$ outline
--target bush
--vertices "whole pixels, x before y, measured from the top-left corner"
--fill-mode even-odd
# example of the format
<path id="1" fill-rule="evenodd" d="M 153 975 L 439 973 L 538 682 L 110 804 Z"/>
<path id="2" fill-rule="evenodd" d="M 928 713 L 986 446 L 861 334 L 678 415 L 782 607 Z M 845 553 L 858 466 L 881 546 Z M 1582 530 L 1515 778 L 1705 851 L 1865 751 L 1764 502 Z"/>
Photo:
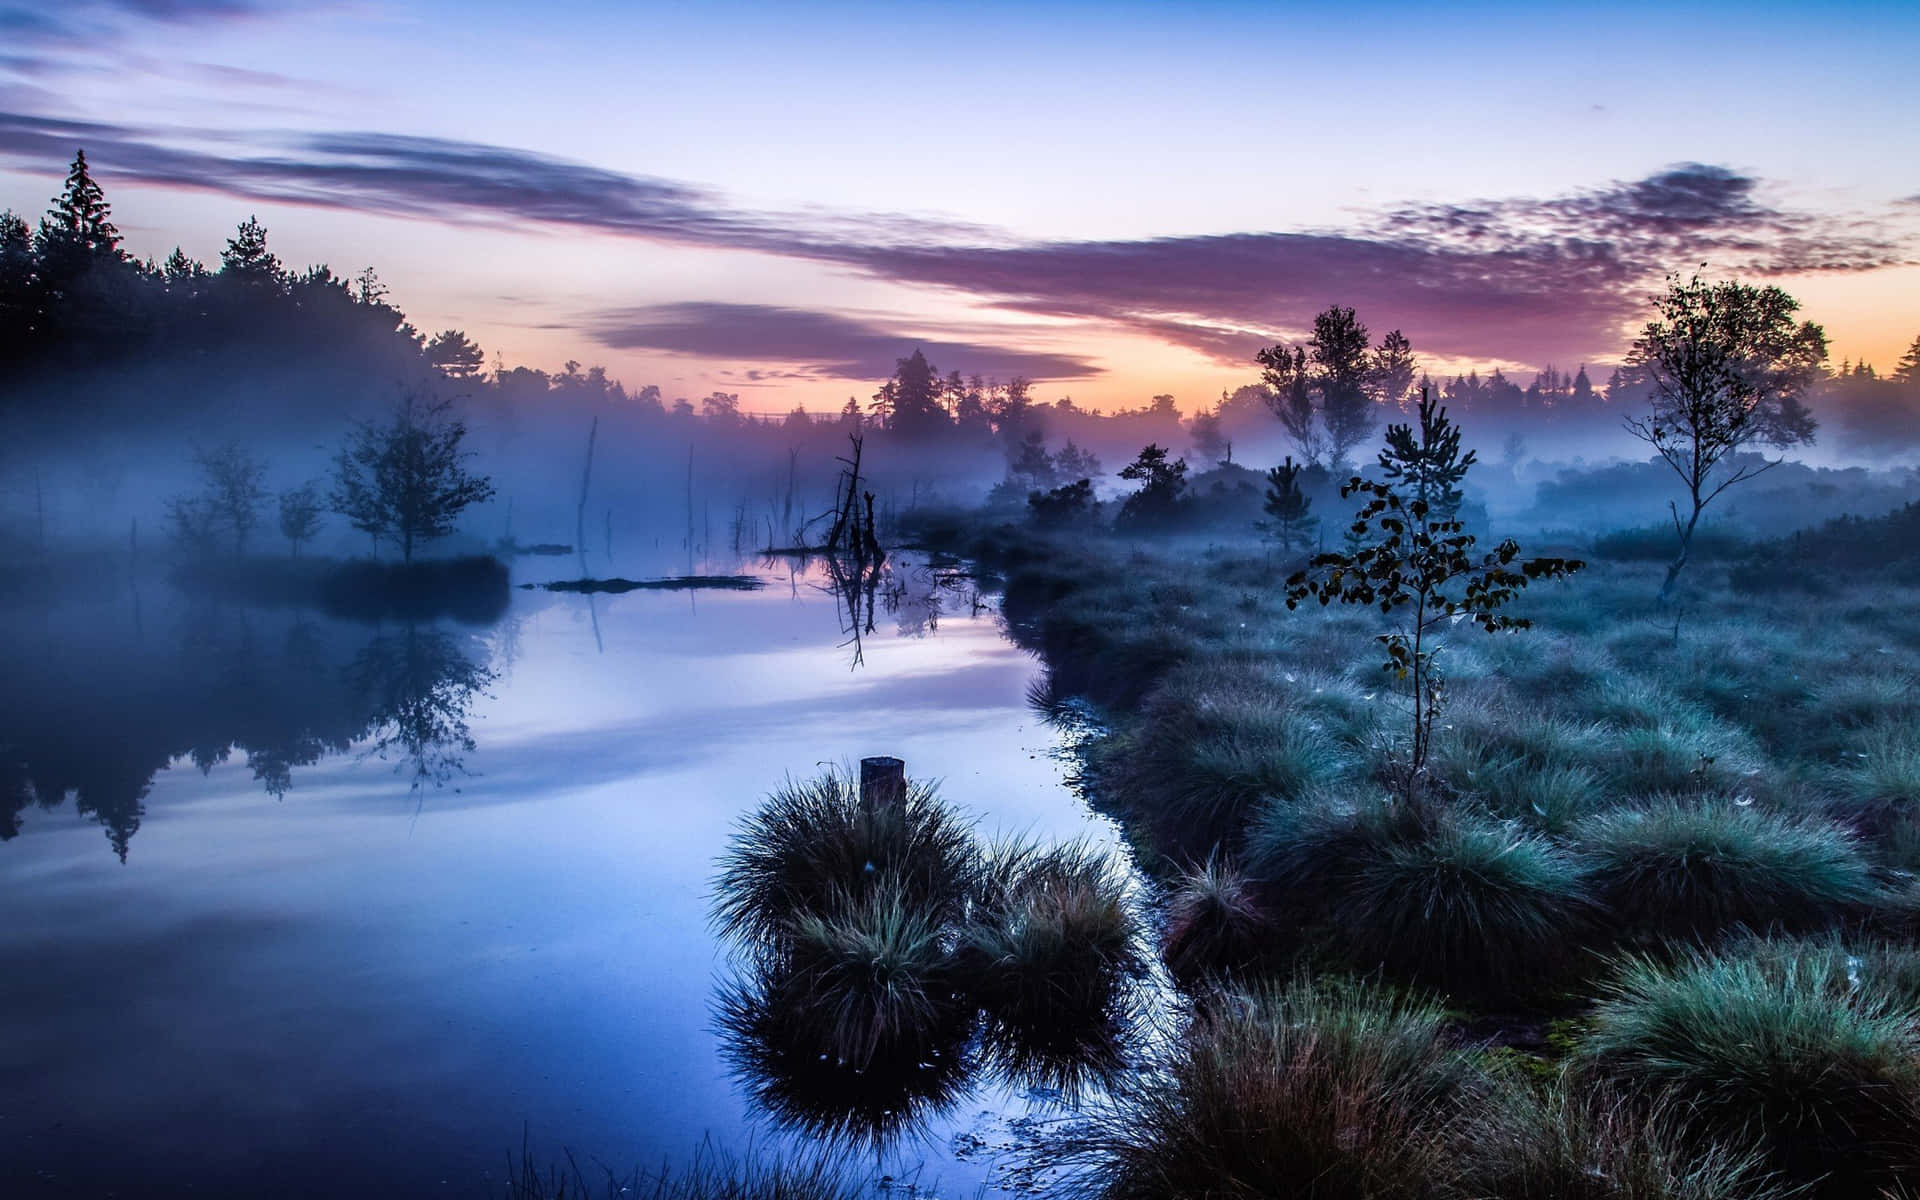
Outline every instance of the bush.
<path id="1" fill-rule="evenodd" d="M 1836 944 L 1788 944 L 1779 948 L 1760 943 L 1733 954 L 1686 953 L 1674 964 L 1643 958 L 1627 958 L 1594 1013 L 1591 1035 L 1576 1055 L 1579 1069 L 1671 1103 L 1692 1136 L 1730 1144 L 1752 1139 L 1763 1146 L 1775 1166 L 1797 1182 L 1815 1183 L 1821 1196 L 1862 1196 L 1887 1185 L 1920 1183 L 1920 1041 L 1914 1008 L 1880 989 L 1853 986 L 1846 951 Z"/>
<path id="2" fill-rule="evenodd" d="M 1338 987 L 1296 979 L 1293 983 L 1204 998 L 1199 1013 L 1163 1071 L 1143 1072 L 1112 1098 L 1110 1110 L 1097 1114 L 1074 1151 L 1090 1170 L 1090 1187 L 1108 1200 L 1164 1200 L 1169 1197 L 1301 1197 L 1310 1200 L 1437 1196 L 1455 1166 L 1445 1137 L 1461 1111 L 1484 1093 L 1486 1080 L 1469 1053 L 1448 1044 L 1440 1010 L 1377 989 Z"/>
<path id="3" fill-rule="evenodd" d="M 907 911 L 935 926 L 961 919 L 980 870 L 979 853 L 968 825 L 925 784 L 909 784 L 902 804 L 869 810 L 861 804 L 857 783 L 844 772 L 832 772 L 807 782 L 788 782 L 740 824 L 720 861 L 713 917 L 722 934 L 770 945 L 784 940 L 800 919 L 832 912 L 884 889 Z"/>
<path id="4" fill-rule="evenodd" d="M 1710 939 L 1736 926 L 1797 931 L 1832 924 L 1874 896 L 1875 884 L 1852 836 L 1831 822 L 1720 802 L 1665 798 L 1596 815 L 1578 826 L 1574 836 L 1592 864 L 1593 886 L 1623 931 L 1671 938 Z"/>

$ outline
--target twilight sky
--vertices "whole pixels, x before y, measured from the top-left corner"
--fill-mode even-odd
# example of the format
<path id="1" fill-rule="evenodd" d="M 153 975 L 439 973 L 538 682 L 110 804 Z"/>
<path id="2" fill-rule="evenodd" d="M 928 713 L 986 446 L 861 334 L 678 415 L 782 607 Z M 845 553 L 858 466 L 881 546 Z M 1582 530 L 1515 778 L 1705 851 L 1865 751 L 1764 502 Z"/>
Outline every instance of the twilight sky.
<path id="1" fill-rule="evenodd" d="M 1044 380 L 1036 392 L 1108 408 L 1171 390 L 1189 408 L 1254 377 L 1253 349 L 1299 331 L 1327 303 L 1353 304 L 1375 332 L 1402 327 L 1434 371 L 1613 361 L 1663 270 L 1692 268 L 1782 283 L 1829 329 L 1835 356 L 1892 365 L 1920 328 L 1920 5 L 1863 3 L 1570 6 L 1183 3 L 687 4 L 208 0 L 0 0 L 0 206 L 39 215 L 77 145 L 87 148 L 133 251 L 162 258 L 175 244 L 211 262 L 239 219 L 257 212 L 290 265 L 375 266 L 419 328 L 461 327 L 510 364 L 602 363 L 631 385 L 659 382 L 670 396 L 737 390 L 750 411 L 837 406 L 919 345 L 940 368 Z"/>

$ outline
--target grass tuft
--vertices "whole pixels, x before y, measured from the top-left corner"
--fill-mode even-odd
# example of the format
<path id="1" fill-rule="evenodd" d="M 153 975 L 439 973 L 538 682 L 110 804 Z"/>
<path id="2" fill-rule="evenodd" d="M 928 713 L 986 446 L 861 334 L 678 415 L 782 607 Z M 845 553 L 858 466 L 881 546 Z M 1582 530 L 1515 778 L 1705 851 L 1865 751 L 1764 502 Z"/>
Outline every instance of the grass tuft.
<path id="1" fill-rule="evenodd" d="M 1627 932 L 1679 939 L 1711 939 L 1734 927 L 1798 931 L 1827 926 L 1873 898 L 1877 887 L 1852 835 L 1828 820 L 1779 813 L 1726 801 L 1662 798 L 1605 812 L 1578 825 L 1574 836 L 1590 862 L 1594 887 L 1617 923 Z"/>

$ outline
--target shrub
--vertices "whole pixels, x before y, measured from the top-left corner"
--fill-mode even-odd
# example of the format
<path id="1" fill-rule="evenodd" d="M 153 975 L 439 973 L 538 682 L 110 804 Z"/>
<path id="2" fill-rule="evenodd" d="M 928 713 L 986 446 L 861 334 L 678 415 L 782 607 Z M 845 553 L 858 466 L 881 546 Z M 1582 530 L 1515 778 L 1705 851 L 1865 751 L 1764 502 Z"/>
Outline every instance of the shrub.
<path id="1" fill-rule="evenodd" d="M 807 782 L 788 782 L 740 824 L 719 863 L 714 918 L 724 936 L 749 938 L 765 945 L 781 941 L 801 917 L 826 913 L 884 887 L 908 910 L 934 924 L 960 919 L 979 870 L 978 850 L 968 825 L 925 784 L 909 784 L 902 804 L 869 809 L 861 804 L 857 783 L 844 772 L 831 772 Z"/>
<path id="2" fill-rule="evenodd" d="M 1674 964 L 1638 957 L 1625 960 L 1594 1013 L 1591 1035 L 1577 1053 L 1579 1068 L 1670 1102 L 1692 1136 L 1724 1142 L 1757 1141 L 1793 1181 L 1814 1183 L 1821 1195 L 1860 1196 L 1886 1185 L 1920 1183 L 1920 1042 L 1914 1009 L 1879 989 L 1852 986 L 1846 952 L 1836 944 L 1760 945 L 1718 956 L 1689 950 Z"/>
<path id="3" fill-rule="evenodd" d="M 1707 939 L 1736 926 L 1794 931 L 1831 924 L 1873 896 L 1876 886 L 1852 836 L 1832 822 L 1730 803 L 1664 798 L 1599 814 L 1578 826 L 1575 836 L 1592 865 L 1592 879 L 1599 896 L 1623 930 L 1674 938 Z"/>

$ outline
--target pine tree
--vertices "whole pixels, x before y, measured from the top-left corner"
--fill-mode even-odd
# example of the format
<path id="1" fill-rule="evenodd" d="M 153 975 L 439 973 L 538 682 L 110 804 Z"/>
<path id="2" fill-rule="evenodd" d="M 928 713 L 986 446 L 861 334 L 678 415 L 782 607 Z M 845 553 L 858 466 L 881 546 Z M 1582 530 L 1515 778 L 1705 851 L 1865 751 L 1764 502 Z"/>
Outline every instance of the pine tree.
<path id="1" fill-rule="evenodd" d="M 1917 336 L 1896 368 L 1892 376 L 1893 381 L 1908 385 L 1920 384 L 1920 336 Z"/>
<path id="2" fill-rule="evenodd" d="M 235 237 L 229 239 L 221 257 L 221 276 L 246 284 L 278 286 L 285 282 L 286 275 L 281 261 L 267 249 L 267 229 L 252 215 L 238 227 Z"/>
<path id="3" fill-rule="evenodd" d="M 50 234 L 75 249 L 90 255 L 118 256 L 121 236 L 110 220 L 110 207 L 101 188 L 91 175 L 82 149 L 77 152 L 62 190 L 42 225 L 43 236 Z"/>
<path id="4" fill-rule="evenodd" d="M 1311 502 L 1299 485 L 1299 476 L 1303 467 L 1288 456 L 1281 465 L 1271 468 L 1268 473 L 1268 487 L 1264 510 L 1273 519 L 1267 528 L 1280 543 L 1283 550 L 1289 552 L 1309 545 L 1317 521 L 1310 516 Z"/>
<path id="5" fill-rule="evenodd" d="M 1417 411 L 1420 425 L 1418 437 L 1411 423 L 1388 426 L 1385 449 L 1378 454 L 1378 463 L 1387 484 L 1409 500 L 1425 504 L 1440 519 L 1453 521 L 1464 499 L 1459 484 L 1476 460 L 1476 451 L 1460 452 L 1461 432 L 1430 392 L 1423 391 Z"/>

